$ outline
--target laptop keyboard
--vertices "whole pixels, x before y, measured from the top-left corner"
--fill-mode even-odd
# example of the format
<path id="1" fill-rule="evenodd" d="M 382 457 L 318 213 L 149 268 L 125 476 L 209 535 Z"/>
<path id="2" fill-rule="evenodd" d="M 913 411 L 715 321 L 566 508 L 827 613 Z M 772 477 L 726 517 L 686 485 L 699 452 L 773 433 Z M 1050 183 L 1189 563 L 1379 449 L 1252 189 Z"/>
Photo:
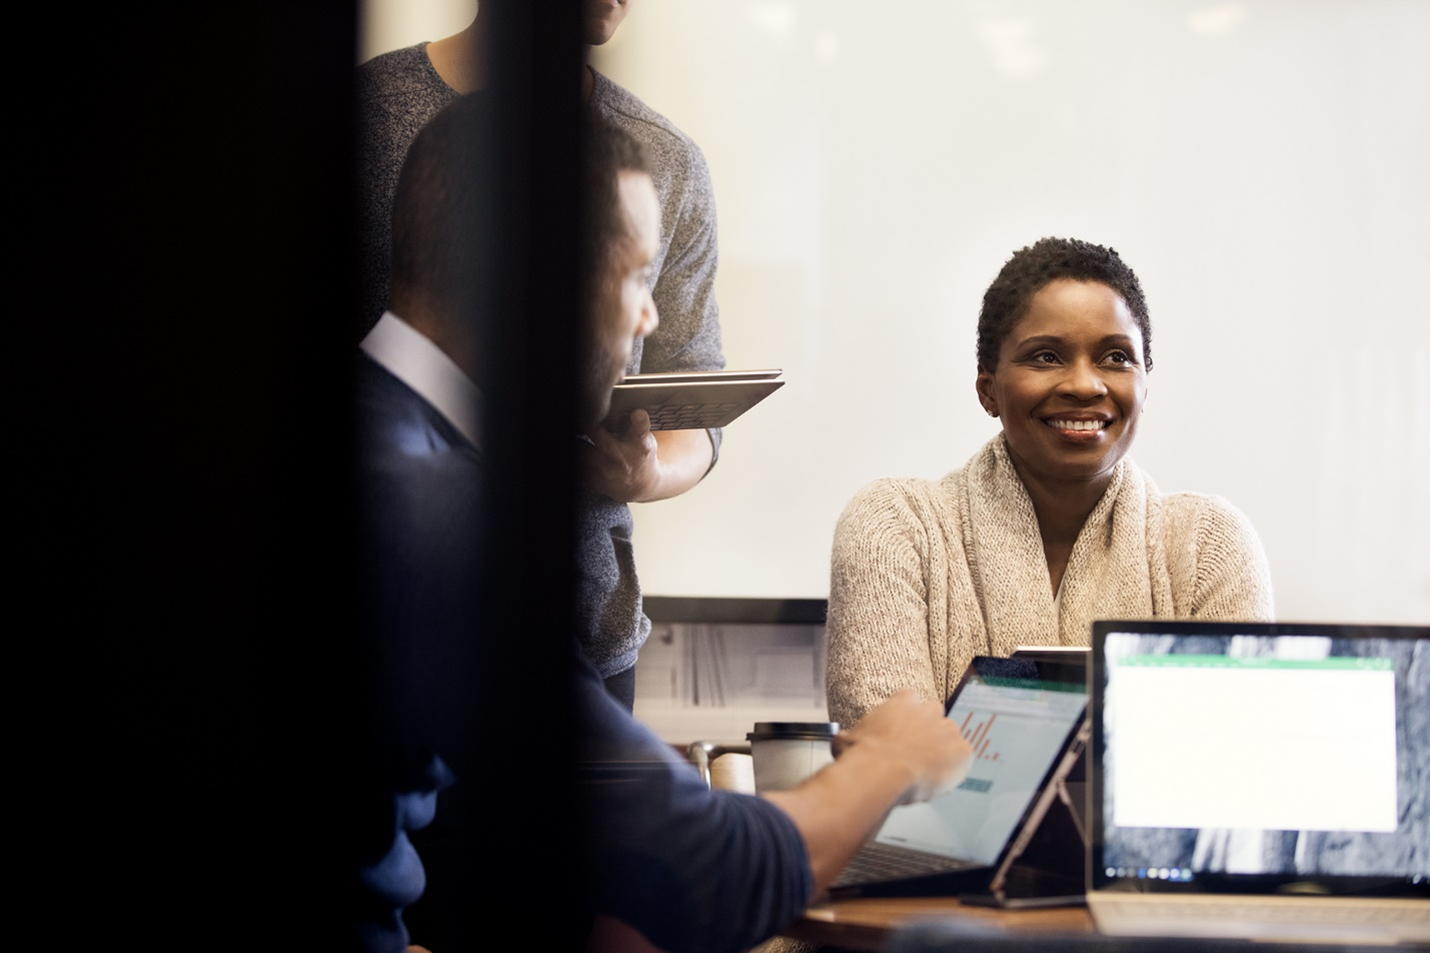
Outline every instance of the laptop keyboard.
<path id="1" fill-rule="evenodd" d="M 713 402 L 692 404 L 670 404 L 655 408 L 648 409 L 652 430 L 673 430 L 700 429 L 706 427 L 710 421 L 716 421 L 739 410 L 743 405 L 738 402 Z"/>
<path id="2" fill-rule="evenodd" d="M 982 866 L 976 863 L 916 852 L 907 848 L 893 847 L 872 841 L 865 844 L 831 885 L 837 887 L 911 878 Z"/>

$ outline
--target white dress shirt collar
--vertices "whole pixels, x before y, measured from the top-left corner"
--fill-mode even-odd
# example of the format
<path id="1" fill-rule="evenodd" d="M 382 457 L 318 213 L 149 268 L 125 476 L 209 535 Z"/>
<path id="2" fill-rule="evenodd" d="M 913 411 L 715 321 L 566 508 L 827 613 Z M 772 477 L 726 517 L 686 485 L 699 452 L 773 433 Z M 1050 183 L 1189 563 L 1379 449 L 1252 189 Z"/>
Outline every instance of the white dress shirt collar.
<path id="1" fill-rule="evenodd" d="M 360 348 L 370 357 L 417 393 L 436 409 L 474 446 L 480 448 L 480 393 L 478 388 L 453 360 L 432 341 L 388 310 L 360 343 Z"/>

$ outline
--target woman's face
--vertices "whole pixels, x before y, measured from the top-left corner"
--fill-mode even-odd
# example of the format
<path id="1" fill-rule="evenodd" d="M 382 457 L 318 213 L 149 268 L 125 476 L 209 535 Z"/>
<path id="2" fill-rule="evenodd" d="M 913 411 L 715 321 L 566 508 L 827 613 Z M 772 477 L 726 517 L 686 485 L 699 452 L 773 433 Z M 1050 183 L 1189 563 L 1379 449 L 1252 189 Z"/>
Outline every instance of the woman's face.
<path id="1" fill-rule="evenodd" d="M 1143 343 L 1141 331 L 1125 302 L 1114 290 L 1100 283 L 1057 279 L 1032 296 L 1028 313 L 1016 323 L 1002 341 L 996 368 L 979 370 L 975 388 L 986 411 L 1001 418 L 1010 453 L 1021 474 L 1056 481 L 1106 481 L 1131 446 L 1146 397 L 1146 371 L 1142 363 Z"/>

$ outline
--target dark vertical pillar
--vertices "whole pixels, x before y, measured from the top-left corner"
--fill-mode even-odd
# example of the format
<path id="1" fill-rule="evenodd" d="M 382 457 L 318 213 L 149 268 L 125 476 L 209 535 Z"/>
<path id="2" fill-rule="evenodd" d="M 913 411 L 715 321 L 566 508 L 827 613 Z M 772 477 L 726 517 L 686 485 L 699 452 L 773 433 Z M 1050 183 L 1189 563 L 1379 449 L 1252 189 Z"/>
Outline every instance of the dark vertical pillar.
<path id="1" fill-rule="evenodd" d="M 27 805 L 16 867 L 31 898 L 21 916 L 46 941 L 70 946 L 82 934 L 110 945 L 176 943 L 209 949 L 332 948 L 340 910 L 341 785 L 354 753 L 353 593 L 348 372 L 351 368 L 354 3 L 253 3 L 181 10 L 110 8 L 31 28 L 20 58 L 32 80 L 18 99 L 16 203 L 31 210 L 14 223 L 13 322 L 26 329 L 7 354 L 36 380 L 16 407 L 12 444 L 22 477 L 18 619 L 28 620 L 11 665 L 32 696 L 9 775 Z M 472 732 L 490 746 L 491 775 L 481 780 L 489 822 L 472 856 L 506 866 L 494 890 L 472 896 L 471 928 L 485 929 L 541 898 L 543 915 L 526 926 L 522 940 L 538 949 L 570 942 L 578 900 L 564 850 L 572 843 L 566 694 L 571 623 L 573 439 L 568 426 L 575 377 L 577 152 L 581 51 L 575 0 L 483 0 L 494 38 L 492 94 L 500 99 L 501 249 L 483 308 L 505 336 L 493 362 L 492 477 L 491 578 L 476 581 L 487 597 Z"/>
<path id="2" fill-rule="evenodd" d="M 32 812 L 19 831 L 34 847 L 16 849 L 30 935 L 61 946 L 170 944 L 216 949 L 327 948 L 335 905 L 331 786 L 345 759 L 342 717 L 352 709 L 343 634 L 350 631 L 347 420 L 350 359 L 350 167 L 355 3 L 345 2 L 224 4 L 182 9 L 110 4 L 27 25 L 24 47 L 23 173 L 11 173 L 14 204 L 30 211 L 10 233 L 25 250 L 10 274 L 27 276 L 8 303 L 33 335 L 8 353 L 35 376 L 25 401 L 23 512 L 33 531 L 14 542 L 25 566 L 18 586 L 34 660 L 18 667 L 31 696 L 18 784 Z"/>
<path id="3" fill-rule="evenodd" d="M 570 864 L 576 833 L 570 812 L 571 720 L 568 688 L 573 632 L 575 437 L 573 430 L 577 361 L 580 84 L 585 53 L 580 40 L 580 3 L 575 0 L 490 0 L 481 11 L 493 17 L 491 92 L 497 101 L 503 202 L 499 226 L 504 254 L 495 263 L 487 310 L 501 344 L 489 354 L 494 393 L 487 424 L 493 439 L 492 582 L 488 626 L 494 637 L 487 661 L 496 677 L 490 718 L 503 776 L 493 815 L 491 854 L 514 862 L 495 902 L 508 911 L 528 907 L 533 891 L 542 898 L 542 916 L 525 925 L 522 942 L 569 947 L 581 907 Z"/>

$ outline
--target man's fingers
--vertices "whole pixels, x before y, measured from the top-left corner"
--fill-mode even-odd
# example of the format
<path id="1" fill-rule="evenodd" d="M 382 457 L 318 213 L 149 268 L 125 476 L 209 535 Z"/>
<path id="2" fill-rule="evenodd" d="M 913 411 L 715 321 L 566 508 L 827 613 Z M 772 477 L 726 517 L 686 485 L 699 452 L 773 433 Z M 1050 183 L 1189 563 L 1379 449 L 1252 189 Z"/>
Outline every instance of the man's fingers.
<path id="1" fill-rule="evenodd" d="M 588 434 L 595 448 L 603 453 L 609 454 L 614 446 L 618 445 L 619 439 L 603 426 L 598 424 Z"/>
<path id="2" fill-rule="evenodd" d="M 972 753 L 969 751 L 964 753 L 953 769 L 941 779 L 940 783 L 930 792 L 930 799 L 938 797 L 955 789 L 968 777 L 973 763 Z"/>

